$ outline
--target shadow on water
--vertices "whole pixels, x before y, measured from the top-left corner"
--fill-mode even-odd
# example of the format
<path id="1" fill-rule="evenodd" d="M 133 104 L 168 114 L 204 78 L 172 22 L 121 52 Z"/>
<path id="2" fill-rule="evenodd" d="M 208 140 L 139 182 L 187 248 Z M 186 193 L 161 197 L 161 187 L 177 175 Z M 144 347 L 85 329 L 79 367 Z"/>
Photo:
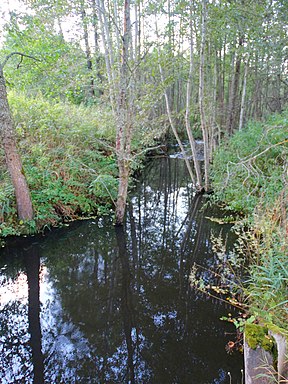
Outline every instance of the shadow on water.
<path id="1" fill-rule="evenodd" d="M 128 207 L 125 228 L 114 228 L 110 220 L 105 219 L 74 223 L 69 228 L 55 230 L 46 236 L 15 240 L 0 252 L 1 299 L 0 326 L 0 383 L 66 383 L 91 383 L 212 384 L 229 383 L 228 371 L 232 373 L 232 384 L 241 383 L 242 356 L 236 354 L 229 357 L 224 349 L 229 337 L 225 333 L 235 331 L 218 318 L 232 311 L 229 306 L 207 298 L 189 288 L 188 277 L 194 261 L 208 269 L 214 266 L 217 261 L 213 254 L 210 238 L 211 232 L 225 236 L 229 233 L 229 226 L 220 226 L 206 217 L 220 215 L 215 208 L 204 208 L 205 198 L 193 195 L 183 163 L 180 159 L 161 158 L 151 162 L 134 192 Z"/>

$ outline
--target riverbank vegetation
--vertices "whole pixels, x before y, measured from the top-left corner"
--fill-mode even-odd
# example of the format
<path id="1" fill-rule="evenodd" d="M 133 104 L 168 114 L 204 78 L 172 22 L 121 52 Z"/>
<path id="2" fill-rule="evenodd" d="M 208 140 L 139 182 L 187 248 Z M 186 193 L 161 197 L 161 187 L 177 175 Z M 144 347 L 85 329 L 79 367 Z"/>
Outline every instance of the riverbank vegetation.
<path id="1" fill-rule="evenodd" d="M 288 128 L 287 27 L 288 1 L 212 1 L 204 0 L 164 1 L 50 0 L 19 0 L 19 4 L 26 7 L 24 12 L 14 10 L 7 13 L 7 22 L 3 29 L 0 56 L 0 135 L 2 142 L 0 157 L 0 237 L 37 232 L 73 220 L 113 213 L 115 223 L 120 225 L 124 223 L 129 183 L 148 149 L 176 141 L 180 149 L 196 193 L 213 192 L 212 202 L 222 205 L 236 217 L 235 230 L 238 238 L 233 251 L 226 252 L 225 240 L 214 239 L 215 254 L 219 257 L 221 284 L 215 287 L 220 295 L 231 289 L 229 301 L 243 308 L 238 325 L 245 323 L 248 309 L 251 322 L 271 323 L 282 328 L 287 327 L 288 304 L 287 297 L 288 268 L 287 247 L 287 188 L 287 134 Z M 19 183 L 19 178 L 26 183 L 26 203 L 31 198 L 29 214 L 20 212 L 23 189 Z M 203 163 L 197 152 L 195 138 L 203 142 Z M 204 282 L 194 272 L 198 288 L 205 290 Z"/>
<path id="2" fill-rule="evenodd" d="M 13 116 L 26 177 L 30 188 L 35 217 L 32 221 L 25 223 L 17 220 L 17 209 L 13 189 L 9 175 L 5 168 L 4 157 L 1 162 L 0 229 L 2 237 L 29 232 L 33 233 L 69 221 L 97 215 L 111 214 L 115 208 L 114 204 L 117 198 L 117 167 L 114 150 L 115 138 L 115 128 L 111 119 L 111 109 L 103 105 L 99 108 L 95 106 L 76 105 L 68 102 L 50 101 L 41 96 L 35 97 L 28 97 L 24 94 L 11 91 L 9 95 L 9 103 Z M 138 154 L 132 160 L 131 168 L 134 172 L 140 165 L 142 142 L 148 143 L 148 138 L 142 139 L 139 135 L 135 135 L 132 145 L 132 153 Z"/>
<path id="3" fill-rule="evenodd" d="M 236 2 L 185 1 L 180 3 L 169 0 L 158 4 L 151 2 L 107 2 L 103 0 L 66 2 L 61 0 L 54 3 L 43 1 L 25 1 L 26 12 L 10 12 L 6 25 L 0 57 L 1 103 L 6 97 L 6 86 L 9 92 L 9 101 L 3 109 L 1 131 L 3 150 L 1 158 L 0 201 L 0 224 L 1 236 L 32 232 L 67 221 L 114 211 L 117 225 L 124 222 L 128 184 L 146 149 L 173 139 L 178 142 L 196 192 L 210 192 L 212 182 L 215 200 L 225 202 L 227 208 L 241 215 L 242 228 L 238 231 L 251 261 L 250 306 L 258 305 L 258 312 L 274 317 L 274 310 L 283 318 L 288 305 L 283 296 L 287 279 L 286 251 L 287 155 L 287 112 L 283 112 L 287 101 L 287 67 L 285 63 L 287 46 L 287 3 L 282 1 Z M 14 170 L 29 186 L 33 209 L 24 221 L 19 213 L 21 195 Z M 194 138 L 203 139 L 204 165 L 200 166 Z M 18 161 L 18 171 L 13 161 L 17 142 L 23 165 Z M 262 294 L 261 287 L 270 287 L 271 299 Z M 183 145 L 185 139 L 190 149 L 190 160 Z M 67 27 L 67 20 L 75 28 L 74 33 Z M 269 114 L 275 114 L 267 122 L 262 123 Z M 10 110 L 15 121 L 11 125 Z"/>
<path id="4" fill-rule="evenodd" d="M 240 215 L 236 230 L 239 237 L 237 247 L 231 255 L 231 259 L 228 263 L 233 261 L 234 267 L 242 271 L 238 276 L 243 276 L 243 271 L 249 269 L 248 280 L 244 283 L 238 279 L 236 285 L 240 284 L 243 289 L 244 296 L 249 305 L 249 311 L 260 321 L 271 322 L 281 327 L 287 328 L 288 310 L 287 292 L 288 288 L 288 240 L 287 236 L 288 226 L 287 218 L 288 206 L 288 140 L 287 136 L 288 128 L 288 110 L 280 114 L 275 114 L 262 123 L 252 122 L 242 131 L 237 133 L 226 143 L 221 146 L 215 154 L 212 173 L 212 177 L 215 193 L 213 200 L 225 202 L 225 207 Z"/>

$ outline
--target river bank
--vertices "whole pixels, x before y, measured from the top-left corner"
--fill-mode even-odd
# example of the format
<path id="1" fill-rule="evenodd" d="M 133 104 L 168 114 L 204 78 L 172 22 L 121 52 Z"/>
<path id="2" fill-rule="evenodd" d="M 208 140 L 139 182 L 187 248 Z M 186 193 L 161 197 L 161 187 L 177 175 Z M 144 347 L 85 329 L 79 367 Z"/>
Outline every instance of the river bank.
<path id="1" fill-rule="evenodd" d="M 254 356 L 256 349 L 264 350 L 253 360 L 252 367 L 248 363 L 250 358 L 246 357 L 246 372 L 250 372 L 246 379 L 246 383 L 265 383 L 284 382 L 288 380 L 287 366 L 288 314 L 288 222 L 287 218 L 288 206 L 288 144 L 287 135 L 288 129 L 287 120 L 288 114 L 287 110 L 280 115 L 274 115 L 264 123 L 251 123 L 243 132 L 239 132 L 231 138 L 227 144 L 219 148 L 214 158 L 212 174 L 215 194 L 214 201 L 224 201 L 226 209 L 230 209 L 240 214 L 238 223 L 235 227 L 238 238 L 233 251 L 227 258 L 228 268 L 237 278 L 233 285 L 232 291 L 241 292 L 242 296 L 241 300 L 247 305 L 248 318 L 253 319 L 253 326 L 252 337 L 249 323 L 244 329 L 246 336 L 246 356 Z M 269 349 L 264 342 L 268 340 L 270 344 Z M 239 326 L 239 322 L 235 318 L 234 323 Z M 243 281 L 243 270 L 246 277 Z"/>

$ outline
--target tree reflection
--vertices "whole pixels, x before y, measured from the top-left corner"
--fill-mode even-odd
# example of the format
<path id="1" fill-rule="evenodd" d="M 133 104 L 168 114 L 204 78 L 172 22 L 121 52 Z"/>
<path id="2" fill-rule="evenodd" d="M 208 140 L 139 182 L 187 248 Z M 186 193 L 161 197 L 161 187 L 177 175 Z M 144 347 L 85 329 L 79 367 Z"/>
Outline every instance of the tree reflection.
<path id="1" fill-rule="evenodd" d="M 24 250 L 24 258 L 26 266 L 26 270 L 28 286 L 28 316 L 30 339 L 30 344 L 32 353 L 33 373 L 33 384 L 40 384 L 44 383 L 44 366 L 42 348 L 42 343 L 41 345 L 42 338 L 40 320 L 40 285 L 39 281 L 40 265 L 39 247 L 32 247 L 27 250 Z"/>
<path id="2" fill-rule="evenodd" d="M 98 383 L 173 384 L 224 383 L 226 378 L 225 372 L 231 371 L 235 380 L 240 361 L 227 356 L 224 347 L 224 332 L 226 325 L 218 320 L 223 314 L 223 307 L 192 291 L 188 284 L 188 277 L 194 261 L 208 268 L 213 262 L 209 238 L 211 230 L 227 232 L 228 227 L 221 228 L 205 218 L 208 214 L 204 208 L 205 200 L 192 195 L 191 186 L 187 184 L 185 167 L 175 160 L 165 158 L 152 165 L 128 206 L 126 227 L 115 228 L 104 219 L 73 224 L 69 230 L 59 229 L 32 246 L 18 247 L 17 256 L 22 258 L 22 264 L 13 269 L 3 271 L 2 275 L 14 284 L 19 275 L 27 270 L 27 285 L 29 289 L 26 301 L 15 300 L 2 310 L 0 321 L 4 328 L 5 353 L 0 358 L 3 367 L 11 367 L 0 372 L 9 384 L 7 372 L 16 366 L 19 373 L 18 377 L 26 383 L 45 382 L 51 384 Z M 41 272 L 41 288 L 39 292 L 39 268 Z M 12 342 L 13 337 L 18 343 L 18 350 Z M 44 355 L 45 381 L 43 375 L 43 357 Z M 17 333 L 16 320 L 21 328 Z M 40 311 L 39 293 L 42 303 Z"/>
<path id="3" fill-rule="evenodd" d="M 1 311 L 0 315 L 1 331 L 1 376 L 4 382 L 19 383 L 21 382 L 39 384 L 44 383 L 44 372 L 43 357 L 41 345 L 41 340 L 39 284 L 40 260 L 38 247 L 27 247 L 26 241 L 21 242 L 21 252 L 14 253 L 14 249 L 8 246 L 5 251 L 1 261 L 6 262 L 8 257 L 10 262 L 10 268 L 4 267 L 5 273 L 5 279 L 3 273 L 1 274 L 3 295 L 1 302 Z M 18 271 L 15 270 L 16 263 Z"/>
<path id="4" fill-rule="evenodd" d="M 132 384 L 136 383 L 135 382 L 135 375 L 133 358 L 134 352 L 132 337 L 133 327 L 135 330 L 135 318 L 134 309 L 132 297 L 131 284 L 131 275 L 129 261 L 129 256 L 127 250 L 126 239 L 126 235 L 124 231 L 123 226 L 117 226 L 115 228 L 119 257 L 121 262 L 122 272 L 122 285 L 121 306 L 121 310 L 123 322 L 123 327 L 125 338 L 127 350 L 127 370 L 126 381 Z"/>

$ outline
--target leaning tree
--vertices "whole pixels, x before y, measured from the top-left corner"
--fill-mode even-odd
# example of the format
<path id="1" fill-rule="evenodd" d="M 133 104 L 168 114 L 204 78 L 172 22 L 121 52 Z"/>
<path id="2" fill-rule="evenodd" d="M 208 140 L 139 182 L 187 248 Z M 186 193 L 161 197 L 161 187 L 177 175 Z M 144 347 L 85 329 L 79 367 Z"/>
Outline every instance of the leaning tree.
<path id="1" fill-rule="evenodd" d="M 33 208 L 28 185 L 23 168 L 21 158 L 17 148 L 15 128 L 13 122 L 7 96 L 6 84 L 3 72 L 3 69 L 8 60 L 14 55 L 21 55 L 21 60 L 25 57 L 31 57 L 18 52 L 13 52 L 8 55 L 2 63 L 0 63 L 0 134 L 2 145 L 4 150 L 7 167 L 11 177 L 12 182 L 15 192 L 18 216 L 19 220 L 33 220 Z"/>

